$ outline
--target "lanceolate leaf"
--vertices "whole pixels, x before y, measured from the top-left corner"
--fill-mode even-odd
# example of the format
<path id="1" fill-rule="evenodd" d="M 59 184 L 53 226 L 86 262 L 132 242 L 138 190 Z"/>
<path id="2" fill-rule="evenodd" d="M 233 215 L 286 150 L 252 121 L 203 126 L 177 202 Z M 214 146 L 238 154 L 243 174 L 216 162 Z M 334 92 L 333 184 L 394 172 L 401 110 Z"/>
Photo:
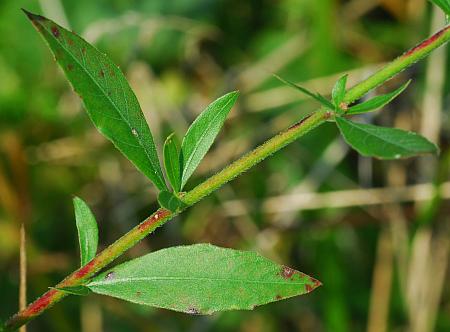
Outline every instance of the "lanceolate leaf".
<path id="1" fill-rule="evenodd" d="M 283 83 L 307 95 L 316 100 L 324 106 L 332 110 L 334 110 L 334 105 L 328 100 L 324 97 L 318 93 L 314 93 L 310 91 L 305 88 L 298 85 L 292 82 L 282 78 L 279 76 L 275 74 L 272 75 Z"/>
<path id="2" fill-rule="evenodd" d="M 167 176 L 171 185 L 175 192 L 179 192 L 181 188 L 181 175 L 180 158 L 179 147 L 177 143 L 176 138 L 173 133 L 168 136 L 164 144 L 163 155 L 164 153 L 164 164 Z"/>
<path id="3" fill-rule="evenodd" d="M 425 138 L 413 132 L 409 132 L 394 128 L 388 128 L 365 124 L 356 123 L 341 117 L 336 117 L 336 122 L 346 142 L 361 154 L 361 155 L 375 157 L 382 159 L 396 159 L 410 157 L 426 153 L 437 153 L 438 149 L 434 144 L 430 142 Z"/>
<path id="4" fill-rule="evenodd" d="M 450 0 L 429 0 L 441 8 L 447 16 L 450 16 Z"/>
<path id="5" fill-rule="evenodd" d="M 185 203 L 180 200 L 177 196 L 172 193 L 168 191 L 161 191 L 158 196 L 158 201 L 162 207 L 163 207 L 171 211 L 171 212 L 175 212 L 182 208 L 186 206 Z"/>
<path id="6" fill-rule="evenodd" d="M 93 214 L 86 203 L 81 199 L 76 196 L 73 200 L 74 208 L 75 212 L 76 224 L 78 230 L 78 234 L 80 249 L 81 261 L 81 265 L 83 266 L 95 257 L 97 251 L 98 241 L 98 229 L 97 224 L 95 218 Z"/>
<path id="7" fill-rule="evenodd" d="M 320 286 L 320 282 L 302 273 L 287 267 L 278 265 L 255 253 L 221 248 L 206 244 L 196 244 L 198 245 L 174 247 L 158 251 L 127 262 L 97 276 L 87 285 L 93 292 L 115 297 L 132 302 L 193 314 L 210 314 L 217 311 L 234 310 L 250 310 L 256 306 L 307 293 Z"/>
<path id="8" fill-rule="evenodd" d="M 26 12 L 31 21 L 44 38 L 74 89 L 82 99 L 89 115 L 97 129 L 106 137 L 111 140 L 118 149 L 142 172 L 160 189 L 167 189 L 162 173 L 152 135 L 136 98 L 121 70 L 106 56 L 77 35 L 65 29 L 44 17 Z"/>
<path id="9" fill-rule="evenodd" d="M 383 107 L 389 103 L 405 90 L 408 86 L 412 80 L 409 80 L 399 88 L 387 94 L 377 96 L 369 100 L 356 105 L 349 108 L 346 114 L 351 115 L 355 114 L 359 114 L 369 112 Z"/>
<path id="10" fill-rule="evenodd" d="M 332 98 L 334 105 L 338 108 L 339 108 L 341 103 L 343 100 L 345 96 L 345 92 L 347 80 L 348 75 L 344 75 L 338 80 L 333 88 L 332 93 Z"/>
<path id="11" fill-rule="evenodd" d="M 197 118 L 191 125 L 183 139 L 181 150 L 182 177 L 181 182 L 181 189 L 183 188 L 187 181 L 199 164 L 213 143 L 223 124 L 228 114 L 236 101 L 238 96 L 238 92 L 231 92 L 219 98 L 209 105 Z"/>

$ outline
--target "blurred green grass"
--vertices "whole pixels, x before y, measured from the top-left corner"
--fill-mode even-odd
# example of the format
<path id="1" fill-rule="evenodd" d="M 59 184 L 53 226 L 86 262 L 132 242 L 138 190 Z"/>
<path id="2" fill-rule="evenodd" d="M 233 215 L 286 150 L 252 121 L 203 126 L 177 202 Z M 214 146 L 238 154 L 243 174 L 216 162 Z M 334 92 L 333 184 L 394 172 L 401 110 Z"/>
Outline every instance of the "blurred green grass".
<path id="1" fill-rule="evenodd" d="M 431 8 L 424 0 L 354 1 L 261 0 L 93 1 L 44 0 L 38 1 L 1 0 L 0 5 L 0 292 L 3 304 L 0 308 L 0 317 L 5 318 L 15 312 L 18 305 L 18 243 L 19 221 L 26 221 L 28 242 L 28 299 L 33 299 L 78 266 L 76 231 L 71 203 L 72 195 L 81 196 L 92 206 L 99 221 L 101 247 L 108 245 L 156 208 L 156 191 L 117 151 L 96 132 L 43 42 L 20 11 L 21 7 L 46 15 L 81 34 L 110 56 L 125 72 L 138 97 L 160 148 L 165 137 L 174 130 L 180 137 L 189 124 L 208 102 L 228 91 L 240 89 L 241 97 L 217 142 L 188 185 L 188 189 L 221 167 L 313 110 L 316 104 L 281 86 L 270 74 L 275 72 L 293 81 L 303 82 L 317 91 L 327 93 L 340 72 L 350 72 L 353 82 L 369 75 L 373 67 L 391 59 L 424 38 L 430 31 Z M 30 324 L 29 331 L 96 331 L 101 324 L 105 331 L 360 331 L 372 325 L 370 304 L 374 297 L 374 271 L 381 267 L 394 274 L 387 284 L 389 309 L 385 322 L 390 330 L 406 330 L 417 325 L 411 314 L 415 308 L 403 287 L 399 259 L 383 266 L 379 259 L 379 238 L 398 221 L 392 216 L 391 205 L 358 206 L 327 208 L 326 200 L 321 208 L 277 210 L 281 205 L 267 205 L 270 198 L 297 193 L 322 193 L 366 187 L 381 187 L 432 181 L 435 176 L 434 160 L 425 159 L 427 172 L 418 160 L 391 162 L 370 161 L 346 150 L 332 125 L 327 124 L 254 168 L 153 234 L 126 255 L 130 258 L 158 248 L 187 243 L 210 242 L 222 246 L 253 250 L 318 278 L 325 285 L 312 294 L 261 307 L 251 312 L 230 312 L 207 317 L 197 317 L 137 306 L 104 297 L 69 298 Z M 422 102 L 426 89 L 426 65 L 421 63 L 388 84 L 393 87 L 411 77 L 415 82 L 389 109 L 367 120 L 418 129 L 422 115 Z M 412 252 L 419 227 L 413 223 L 423 206 L 411 203 L 395 204 L 406 225 L 408 237 L 399 243 Z M 448 234 L 450 204 L 445 200 L 427 215 L 432 233 Z M 436 331 L 450 331 L 450 292 L 446 284 L 436 310 Z M 450 127 L 448 123 L 449 80 L 445 79 L 442 96 L 444 108 L 440 138 L 442 157 L 448 153 Z M 394 242 L 390 255 L 399 258 Z M 442 180 L 449 181 L 448 170 Z"/>

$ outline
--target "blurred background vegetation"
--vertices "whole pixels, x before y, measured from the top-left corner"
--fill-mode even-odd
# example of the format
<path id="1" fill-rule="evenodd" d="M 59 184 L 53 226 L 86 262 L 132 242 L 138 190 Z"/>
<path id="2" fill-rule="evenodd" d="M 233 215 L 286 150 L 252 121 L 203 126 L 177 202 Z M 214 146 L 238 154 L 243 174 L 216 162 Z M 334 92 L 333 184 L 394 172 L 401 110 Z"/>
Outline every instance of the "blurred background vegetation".
<path id="1" fill-rule="evenodd" d="M 157 208 L 155 188 L 107 141 L 97 133 L 46 46 L 19 9 L 23 7 L 49 17 L 80 34 L 110 56 L 123 69 L 137 95 L 160 149 L 164 138 L 174 130 L 180 138 L 196 115 L 215 97 L 238 88 L 242 95 L 212 151 L 208 154 L 187 189 L 311 111 L 318 105 L 271 78 L 272 71 L 326 95 L 342 72 L 350 73 L 350 84 L 354 84 L 443 25 L 444 17 L 425 0 L 317 0 L 171 0 L 134 1 L 118 0 L 0 0 L 0 299 L 0 317 L 6 318 L 18 308 L 19 268 L 19 231 L 22 221 L 26 226 L 28 261 L 28 300 L 32 300 L 80 265 L 71 195 L 83 197 L 93 209 L 99 222 L 101 248 L 108 245 Z M 156 232 L 127 253 L 122 260 L 172 245 L 207 242 L 222 246 L 255 251 L 318 278 L 325 285 L 309 295 L 263 306 L 248 312 L 231 312 L 201 317 L 138 306 L 107 297 L 68 298 L 28 325 L 28 331 L 372 331 L 450 331 L 449 248 L 450 212 L 449 151 L 450 145 L 448 53 L 443 47 L 429 58 L 392 80 L 378 92 L 396 87 L 411 77 L 414 84 L 385 110 L 359 118 L 363 121 L 417 130 L 441 146 L 441 156 L 386 162 L 360 157 L 346 146 L 331 123 L 297 141 L 196 205 Z"/>

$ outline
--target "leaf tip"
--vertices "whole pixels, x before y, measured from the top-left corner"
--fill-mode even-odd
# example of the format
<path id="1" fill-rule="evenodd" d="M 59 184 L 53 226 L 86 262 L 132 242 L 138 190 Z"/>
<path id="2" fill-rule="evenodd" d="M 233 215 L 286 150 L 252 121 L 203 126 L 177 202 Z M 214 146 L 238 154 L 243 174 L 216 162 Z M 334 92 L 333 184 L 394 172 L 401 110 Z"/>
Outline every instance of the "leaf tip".
<path id="1" fill-rule="evenodd" d="M 233 104 L 238 97 L 239 97 L 240 93 L 240 91 L 239 90 L 235 90 L 227 94 L 233 98 Z"/>
<path id="2" fill-rule="evenodd" d="M 438 145 L 433 143 L 432 143 L 434 146 L 434 150 L 435 151 L 431 152 L 437 156 L 439 156 L 441 153 L 441 151 Z"/>
<path id="3" fill-rule="evenodd" d="M 175 135 L 174 131 L 173 133 L 170 134 L 166 139 L 166 141 L 168 141 L 172 140 Z"/>
<path id="4" fill-rule="evenodd" d="M 74 205 L 74 206 L 81 203 L 82 204 L 86 204 L 81 198 L 75 195 L 72 195 L 72 201 Z"/>
<path id="5" fill-rule="evenodd" d="M 23 8 L 21 8 L 21 9 L 29 19 L 33 22 L 35 22 L 44 20 L 46 19 L 42 16 L 37 14 L 32 13 L 29 11 Z"/>
<path id="6" fill-rule="evenodd" d="M 277 74 L 276 73 L 272 73 L 272 76 L 276 79 L 285 84 L 289 84 L 287 81 Z"/>
<path id="7" fill-rule="evenodd" d="M 309 277 L 309 279 L 310 283 L 307 283 L 306 286 L 306 292 L 309 293 L 316 289 L 317 288 L 322 286 L 324 284 L 318 280 L 312 277 Z"/>

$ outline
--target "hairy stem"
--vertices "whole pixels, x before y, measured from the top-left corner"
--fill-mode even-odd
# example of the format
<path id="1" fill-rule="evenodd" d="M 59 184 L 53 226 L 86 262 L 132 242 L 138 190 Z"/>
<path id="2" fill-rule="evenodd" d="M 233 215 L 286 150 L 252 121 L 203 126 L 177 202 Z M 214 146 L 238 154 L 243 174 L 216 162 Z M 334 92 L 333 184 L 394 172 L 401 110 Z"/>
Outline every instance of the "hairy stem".
<path id="1" fill-rule="evenodd" d="M 360 98 L 365 94 L 388 80 L 408 67 L 430 54 L 431 52 L 445 43 L 450 39 L 450 25 L 448 25 L 427 39 L 423 41 L 397 58 L 375 73 L 363 81 L 348 90 L 343 102 L 350 103 Z"/>
<path id="2" fill-rule="evenodd" d="M 53 288 L 49 290 L 23 310 L 11 317 L 4 326 L 4 331 L 13 331 L 39 315 L 66 296 L 67 294 L 57 288 L 81 285 L 98 272 L 154 230 L 174 217 L 177 214 L 161 208 L 150 216 L 100 253 L 87 264 L 71 274 Z M 234 162 L 199 185 L 185 195 L 183 199 L 188 206 L 192 205 L 269 156 L 326 121 L 331 115 L 326 109 L 321 108 L 291 127 L 275 136 Z M 415 47 L 405 53 L 383 68 L 365 80 L 348 90 L 345 97 L 345 102 L 350 103 L 360 98 L 370 90 L 382 84 L 397 74 L 424 57 L 450 39 L 450 26 L 447 26 Z"/>

